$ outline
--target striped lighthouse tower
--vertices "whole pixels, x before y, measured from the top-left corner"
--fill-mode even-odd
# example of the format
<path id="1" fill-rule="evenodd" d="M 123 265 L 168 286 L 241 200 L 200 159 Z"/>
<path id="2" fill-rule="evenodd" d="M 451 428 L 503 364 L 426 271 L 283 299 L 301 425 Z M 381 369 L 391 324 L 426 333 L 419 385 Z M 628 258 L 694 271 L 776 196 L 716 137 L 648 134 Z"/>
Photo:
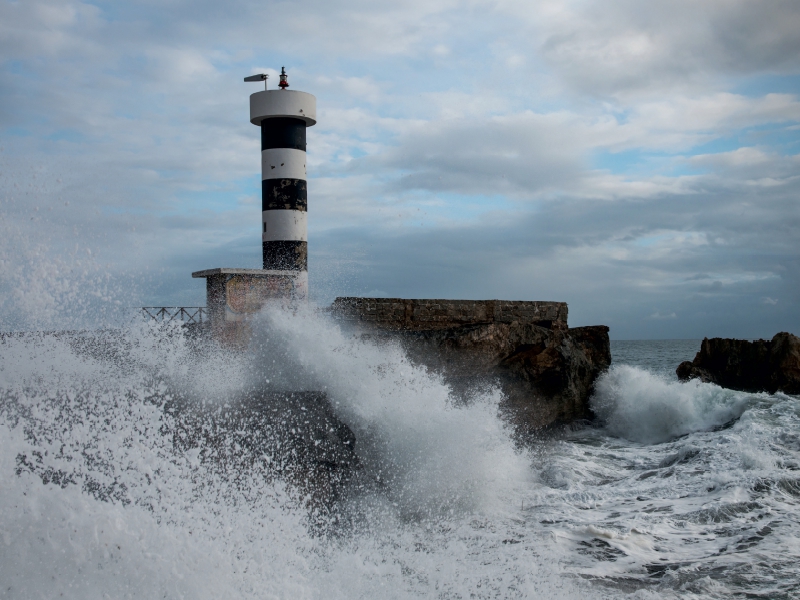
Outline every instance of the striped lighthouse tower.
<path id="1" fill-rule="evenodd" d="M 308 93 L 290 90 L 285 69 L 282 68 L 278 90 L 266 90 L 267 74 L 248 77 L 245 81 L 264 80 L 265 90 L 250 95 L 250 121 L 261 128 L 262 199 L 262 242 L 263 270 L 280 271 L 293 277 L 295 294 L 305 298 L 307 291 L 307 207 L 306 128 L 316 123 L 316 98 Z"/>

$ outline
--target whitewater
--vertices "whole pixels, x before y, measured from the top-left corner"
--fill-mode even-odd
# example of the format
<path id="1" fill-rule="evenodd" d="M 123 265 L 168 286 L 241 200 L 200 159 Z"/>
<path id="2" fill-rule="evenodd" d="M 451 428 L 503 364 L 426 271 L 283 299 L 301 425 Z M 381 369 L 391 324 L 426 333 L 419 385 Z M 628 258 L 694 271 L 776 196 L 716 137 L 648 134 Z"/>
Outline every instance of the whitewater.
<path id="1" fill-rule="evenodd" d="M 409 361 L 399 346 L 361 338 L 315 310 L 295 312 L 266 311 L 258 317 L 250 349 L 238 353 L 188 335 L 186 329 L 141 320 L 120 328 L 69 333 L 11 333 L 0 335 L 0 597 L 9 598 L 647 598 L 800 597 L 800 399 L 782 394 L 746 394 L 698 382 L 678 383 L 673 368 L 696 353 L 700 341 L 612 342 L 613 366 L 598 382 L 592 404 L 598 420 L 520 440 L 497 413 L 502 394 L 491 383 L 460 398 L 435 374 Z M 185 415 L 167 409 L 178 399 L 213 409 L 265 386 L 271 390 L 324 390 L 340 419 L 355 432 L 361 474 L 332 505 L 321 505 L 297 478 L 276 467 L 278 455 L 240 444 L 242 432 L 222 432 L 216 447 L 174 443 Z"/>

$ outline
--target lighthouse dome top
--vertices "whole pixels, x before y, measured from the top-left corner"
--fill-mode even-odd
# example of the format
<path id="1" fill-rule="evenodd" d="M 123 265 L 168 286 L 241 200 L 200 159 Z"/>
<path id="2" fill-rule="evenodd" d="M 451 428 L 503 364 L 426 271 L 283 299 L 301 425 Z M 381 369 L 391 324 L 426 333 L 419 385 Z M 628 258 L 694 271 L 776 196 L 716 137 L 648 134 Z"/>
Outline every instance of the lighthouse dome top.
<path id="1" fill-rule="evenodd" d="M 255 125 L 260 125 L 263 120 L 278 117 L 289 117 L 304 120 L 307 126 L 316 124 L 316 98 L 311 94 L 304 92 L 283 89 L 256 92 L 250 96 L 250 121 Z"/>

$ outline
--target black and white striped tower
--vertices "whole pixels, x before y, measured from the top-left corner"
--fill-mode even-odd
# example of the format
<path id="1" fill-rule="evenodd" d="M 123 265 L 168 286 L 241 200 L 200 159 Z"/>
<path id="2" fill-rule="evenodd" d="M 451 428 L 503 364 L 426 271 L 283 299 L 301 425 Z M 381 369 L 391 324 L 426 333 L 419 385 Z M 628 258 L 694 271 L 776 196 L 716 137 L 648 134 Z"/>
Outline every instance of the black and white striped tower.
<path id="1" fill-rule="evenodd" d="M 316 124 L 316 98 L 308 93 L 288 90 L 287 76 L 283 67 L 278 90 L 266 90 L 266 74 L 249 77 L 245 81 L 264 80 L 265 90 L 250 95 L 250 121 L 261 128 L 262 198 L 262 240 L 263 270 L 293 272 L 296 290 L 307 290 L 307 208 L 306 127 Z"/>

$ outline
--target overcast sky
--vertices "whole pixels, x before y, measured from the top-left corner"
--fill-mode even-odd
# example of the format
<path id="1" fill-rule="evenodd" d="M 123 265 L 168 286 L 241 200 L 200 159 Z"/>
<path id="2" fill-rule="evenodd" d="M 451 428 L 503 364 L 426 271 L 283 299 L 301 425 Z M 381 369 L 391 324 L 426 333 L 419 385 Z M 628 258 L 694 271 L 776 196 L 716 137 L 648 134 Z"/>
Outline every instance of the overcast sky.
<path id="1" fill-rule="evenodd" d="M 319 0 L 284 2 L 148 0 L 105 2 L 0 0 L 0 289 L 4 323 L 59 311 L 64 305 L 204 305 L 205 283 L 189 273 L 210 267 L 260 267 L 260 131 L 248 122 L 248 96 L 260 87 L 241 81 L 246 74 L 269 72 L 273 86 L 283 65 L 292 88 L 316 95 L 319 121 L 308 133 L 310 283 L 315 300 L 325 305 L 337 295 L 568 301 L 571 325 L 608 324 L 613 338 L 770 337 L 781 329 L 800 334 L 800 6 L 796 0 L 489 0 Z"/>

